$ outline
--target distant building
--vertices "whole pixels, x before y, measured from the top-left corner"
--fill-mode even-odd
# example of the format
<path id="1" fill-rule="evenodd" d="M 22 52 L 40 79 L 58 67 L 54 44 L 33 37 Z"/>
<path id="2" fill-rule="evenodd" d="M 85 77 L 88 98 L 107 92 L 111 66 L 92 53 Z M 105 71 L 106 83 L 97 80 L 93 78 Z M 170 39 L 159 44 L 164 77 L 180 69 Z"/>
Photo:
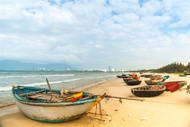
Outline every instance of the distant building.
<path id="1" fill-rule="evenodd" d="M 111 71 L 111 66 L 109 66 L 108 69 L 108 71 Z"/>

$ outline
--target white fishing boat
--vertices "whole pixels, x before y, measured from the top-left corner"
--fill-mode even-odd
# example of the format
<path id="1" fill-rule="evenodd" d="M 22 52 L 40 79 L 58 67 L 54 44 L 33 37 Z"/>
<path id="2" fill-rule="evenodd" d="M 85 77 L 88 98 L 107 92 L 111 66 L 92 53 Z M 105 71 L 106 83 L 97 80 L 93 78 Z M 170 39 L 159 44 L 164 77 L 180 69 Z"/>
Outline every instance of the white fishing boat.
<path id="1" fill-rule="evenodd" d="M 67 91 L 67 93 L 61 93 L 60 90 L 52 90 L 45 88 L 41 88 L 25 86 L 13 86 L 12 91 L 14 97 L 16 102 L 17 107 L 18 107 L 23 114 L 30 118 L 34 120 L 46 122 L 62 122 L 77 119 L 87 114 L 98 102 L 99 101 L 101 101 L 100 96 L 96 96 L 91 94 L 92 93 L 84 92 L 77 92 Z"/>

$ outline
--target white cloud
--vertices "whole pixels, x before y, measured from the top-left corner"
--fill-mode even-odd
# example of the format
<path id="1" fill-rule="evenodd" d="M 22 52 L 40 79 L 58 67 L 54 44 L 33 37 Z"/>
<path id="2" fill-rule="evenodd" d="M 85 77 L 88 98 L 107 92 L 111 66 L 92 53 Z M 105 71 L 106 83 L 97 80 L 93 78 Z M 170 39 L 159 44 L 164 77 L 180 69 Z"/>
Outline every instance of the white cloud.
<path id="1" fill-rule="evenodd" d="M 176 36 L 174 41 L 179 44 L 181 44 L 185 46 L 190 46 L 190 40 L 189 42 L 190 38 L 190 32 L 187 34 L 180 34 Z"/>
<path id="2" fill-rule="evenodd" d="M 106 68 L 110 65 L 114 68 L 132 69 L 155 68 L 162 66 L 177 59 L 188 62 L 190 59 L 186 54 L 190 54 L 189 44 L 190 42 L 190 30 L 189 26 L 190 22 L 189 18 L 190 16 L 189 10 L 190 2 L 187 0 L 164 0 L 166 1 L 149 0 L 142 3 L 138 3 L 138 0 L 116 0 L 110 0 L 109 2 L 97 0 L 93 1 L 80 0 L 80 1 L 64 1 L 57 0 L 51 3 L 47 1 L 36 0 L 30 1 L 23 0 L 17 1 L 5 1 L 1 1 L 0 12 L 1 31 L 0 32 L 0 42 L 1 48 L 0 59 L 15 59 L 33 62 L 65 62 L 73 64 L 78 67 L 91 68 Z"/>

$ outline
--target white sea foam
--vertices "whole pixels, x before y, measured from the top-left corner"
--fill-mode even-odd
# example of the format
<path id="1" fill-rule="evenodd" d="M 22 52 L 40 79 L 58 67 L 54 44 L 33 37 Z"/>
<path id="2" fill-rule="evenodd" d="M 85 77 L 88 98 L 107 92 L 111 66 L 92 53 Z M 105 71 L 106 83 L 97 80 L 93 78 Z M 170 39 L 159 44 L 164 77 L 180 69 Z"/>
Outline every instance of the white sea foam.
<path id="1" fill-rule="evenodd" d="M 2 87 L 0 85 L 0 92 L 9 91 L 12 89 L 12 86 L 8 86 Z"/>

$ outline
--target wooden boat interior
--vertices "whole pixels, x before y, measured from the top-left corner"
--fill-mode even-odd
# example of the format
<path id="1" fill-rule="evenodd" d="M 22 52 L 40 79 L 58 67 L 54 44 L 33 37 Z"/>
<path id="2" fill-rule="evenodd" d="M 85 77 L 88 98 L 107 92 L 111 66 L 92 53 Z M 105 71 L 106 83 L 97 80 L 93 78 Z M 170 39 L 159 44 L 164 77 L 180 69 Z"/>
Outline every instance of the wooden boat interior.
<path id="1" fill-rule="evenodd" d="M 71 100 L 77 98 L 77 95 L 75 97 L 75 94 L 77 94 L 81 92 L 76 92 L 72 91 L 72 92 L 65 93 L 61 90 L 62 91 L 56 91 L 50 92 L 50 91 L 46 89 L 42 89 L 33 91 L 29 89 L 25 89 L 20 87 L 18 92 L 17 93 L 21 98 L 22 96 L 22 99 L 31 101 L 42 102 L 53 102 L 51 103 L 60 102 L 68 102 L 68 100 L 73 101 Z M 79 98 L 74 101 L 79 100 L 83 100 L 88 99 L 93 97 L 93 95 L 91 94 L 87 94 L 83 92 L 81 93 L 81 97 L 78 96 L 78 97 Z"/>

